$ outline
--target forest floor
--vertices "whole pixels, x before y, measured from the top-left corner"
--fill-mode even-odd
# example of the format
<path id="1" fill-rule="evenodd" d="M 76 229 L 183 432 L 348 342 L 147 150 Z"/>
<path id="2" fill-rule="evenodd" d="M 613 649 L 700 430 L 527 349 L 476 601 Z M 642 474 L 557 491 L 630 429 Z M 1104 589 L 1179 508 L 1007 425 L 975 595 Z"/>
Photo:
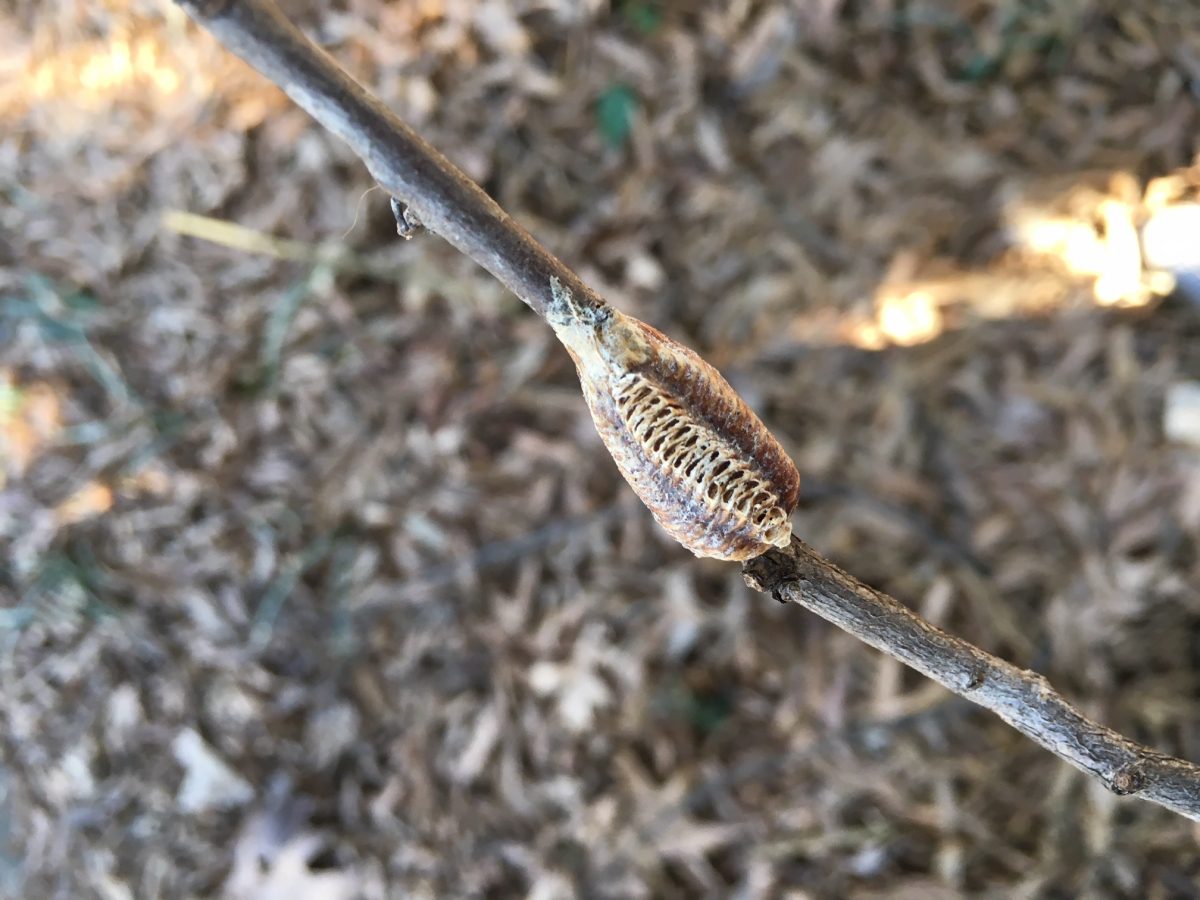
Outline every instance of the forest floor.
<path id="1" fill-rule="evenodd" d="M 736 566 L 694 559 L 664 536 L 625 486 L 593 431 L 569 360 L 546 327 L 486 275 L 433 236 L 398 241 L 385 197 L 343 146 L 164 0 L 14 0 L 0 15 L 0 895 L 50 897 L 743 897 L 1177 897 L 1200 891 L 1196 825 L 1149 804 L 1117 798 L 1007 728 L 806 613 L 747 591 Z M 1098 719 L 1163 751 L 1200 761 L 1200 402 L 1200 305 L 1171 287 L 1165 256 L 1195 251 L 1200 177 L 1200 6 L 1189 0 L 703 2 L 531 0 L 289 0 L 286 10 L 612 302 L 696 348 L 725 373 L 795 457 L 805 486 L 795 531 L 851 571 L 989 651 L 1039 671 Z"/>

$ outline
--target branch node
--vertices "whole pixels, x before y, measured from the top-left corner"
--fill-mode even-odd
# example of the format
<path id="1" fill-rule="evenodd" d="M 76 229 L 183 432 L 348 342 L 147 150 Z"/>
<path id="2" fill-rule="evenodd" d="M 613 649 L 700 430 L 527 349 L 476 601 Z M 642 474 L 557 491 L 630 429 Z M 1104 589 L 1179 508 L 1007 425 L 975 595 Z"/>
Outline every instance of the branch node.
<path id="1" fill-rule="evenodd" d="M 785 583 L 795 583 L 801 580 L 797 574 L 794 559 L 784 550 L 773 549 L 761 555 L 743 562 L 743 579 L 749 588 L 762 593 L 770 593 L 781 602 L 788 602 L 779 590 Z"/>
<path id="2" fill-rule="evenodd" d="M 1146 777 L 1140 762 L 1136 761 L 1124 766 L 1115 772 L 1108 782 L 1109 789 L 1114 793 L 1121 796 L 1136 794 L 1144 788 L 1146 781 Z"/>
<path id="3" fill-rule="evenodd" d="M 988 678 L 986 672 L 983 668 L 979 667 L 969 671 L 963 682 L 962 689 L 967 692 L 975 691 L 982 687 Z"/>
<path id="4" fill-rule="evenodd" d="M 390 207 L 397 224 L 397 233 L 403 240 L 409 240 L 423 229 L 423 225 L 411 208 L 392 195 L 389 199 Z"/>

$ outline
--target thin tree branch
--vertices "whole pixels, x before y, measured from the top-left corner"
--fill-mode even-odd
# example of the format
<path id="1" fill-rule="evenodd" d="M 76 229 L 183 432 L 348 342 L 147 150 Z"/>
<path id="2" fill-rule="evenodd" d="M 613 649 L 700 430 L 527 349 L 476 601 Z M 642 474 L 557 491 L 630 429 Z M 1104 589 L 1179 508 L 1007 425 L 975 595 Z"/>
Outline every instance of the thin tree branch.
<path id="1" fill-rule="evenodd" d="M 177 0 L 227 47 L 280 86 L 321 124 L 345 140 L 387 191 L 413 211 L 417 220 L 485 268 L 543 317 L 553 308 L 552 278 L 566 287 L 579 303 L 599 307 L 604 302 L 459 170 L 349 76 L 284 17 L 272 0 Z M 788 550 L 774 550 L 743 565 L 748 585 L 809 609 L 867 643 L 919 671 L 950 690 L 994 712 L 1023 734 L 1122 795 L 1137 795 L 1200 822 L 1200 767 L 1146 748 L 1085 717 L 1038 674 L 1018 668 L 936 628 L 890 596 L 867 587 L 794 538 Z"/>
<path id="2" fill-rule="evenodd" d="M 1043 675 L 1019 668 L 937 628 L 888 595 L 867 586 L 822 557 L 795 536 L 789 548 L 769 552 L 744 564 L 743 577 L 752 589 L 771 593 L 778 601 L 798 603 L 870 645 L 912 667 L 949 690 L 995 713 L 1023 734 L 1081 770 L 1098 778 L 1116 794 L 1139 796 L 1200 822 L 1200 767 L 1147 748 L 1086 717 L 1051 686 Z"/>

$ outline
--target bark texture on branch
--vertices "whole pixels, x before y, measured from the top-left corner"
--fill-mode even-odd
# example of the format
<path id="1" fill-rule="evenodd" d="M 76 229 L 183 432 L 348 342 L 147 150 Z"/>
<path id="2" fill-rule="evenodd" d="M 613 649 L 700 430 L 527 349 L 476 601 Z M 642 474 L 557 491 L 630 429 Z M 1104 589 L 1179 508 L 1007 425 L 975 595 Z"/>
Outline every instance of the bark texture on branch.
<path id="1" fill-rule="evenodd" d="M 321 124 L 347 142 L 381 186 L 412 211 L 413 218 L 484 267 L 542 317 L 553 319 L 559 301 L 550 287 L 556 281 L 577 304 L 603 309 L 604 301 L 500 208 L 485 192 L 348 75 L 283 16 L 272 0 L 177 0 L 186 10 L 231 50 L 272 80 Z M 1042 675 L 1022 670 L 934 627 L 892 597 L 865 586 L 794 537 L 789 548 L 773 550 L 744 564 L 746 583 L 783 601 L 796 602 L 967 699 L 995 712 L 1019 731 L 1120 794 L 1139 796 L 1200 822 L 1200 767 L 1146 748 L 1087 718 L 1052 688 Z"/>

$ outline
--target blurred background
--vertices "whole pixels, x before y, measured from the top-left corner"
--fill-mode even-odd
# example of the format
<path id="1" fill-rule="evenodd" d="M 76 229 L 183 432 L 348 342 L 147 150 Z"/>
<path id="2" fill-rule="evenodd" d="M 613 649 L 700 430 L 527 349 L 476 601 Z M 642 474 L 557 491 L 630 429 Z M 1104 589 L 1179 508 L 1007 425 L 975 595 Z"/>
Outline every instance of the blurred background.
<path id="1" fill-rule="evenodd" d="M 736 566 L 695 559 L 664 537 L 623 483 L 592 429 L 568 358 L 542 323 L 480 270 L 431 235 L 398 241 L 386 199 L 347 150 L 164 0 L 9 0 L 0 16 L 0 894 L 33 897 L 630 897 L 1180 897 L 1200 894 L 1195 825 L 1149 804 L 1120 800 L 1004 726 L 804 612 L 747 591 Z M 648 0 L 288 0 L 283 8 L 612 302 L 693 346 L 724 371 L 798 461 L 805 489 L 795 531 L 853 572 L 982 647 L 1042 672 L 1094 717 L 1161 750 L 1200 761 L 1200 9 L 1193 0 L 738 0 L 695 3 Z"/>

